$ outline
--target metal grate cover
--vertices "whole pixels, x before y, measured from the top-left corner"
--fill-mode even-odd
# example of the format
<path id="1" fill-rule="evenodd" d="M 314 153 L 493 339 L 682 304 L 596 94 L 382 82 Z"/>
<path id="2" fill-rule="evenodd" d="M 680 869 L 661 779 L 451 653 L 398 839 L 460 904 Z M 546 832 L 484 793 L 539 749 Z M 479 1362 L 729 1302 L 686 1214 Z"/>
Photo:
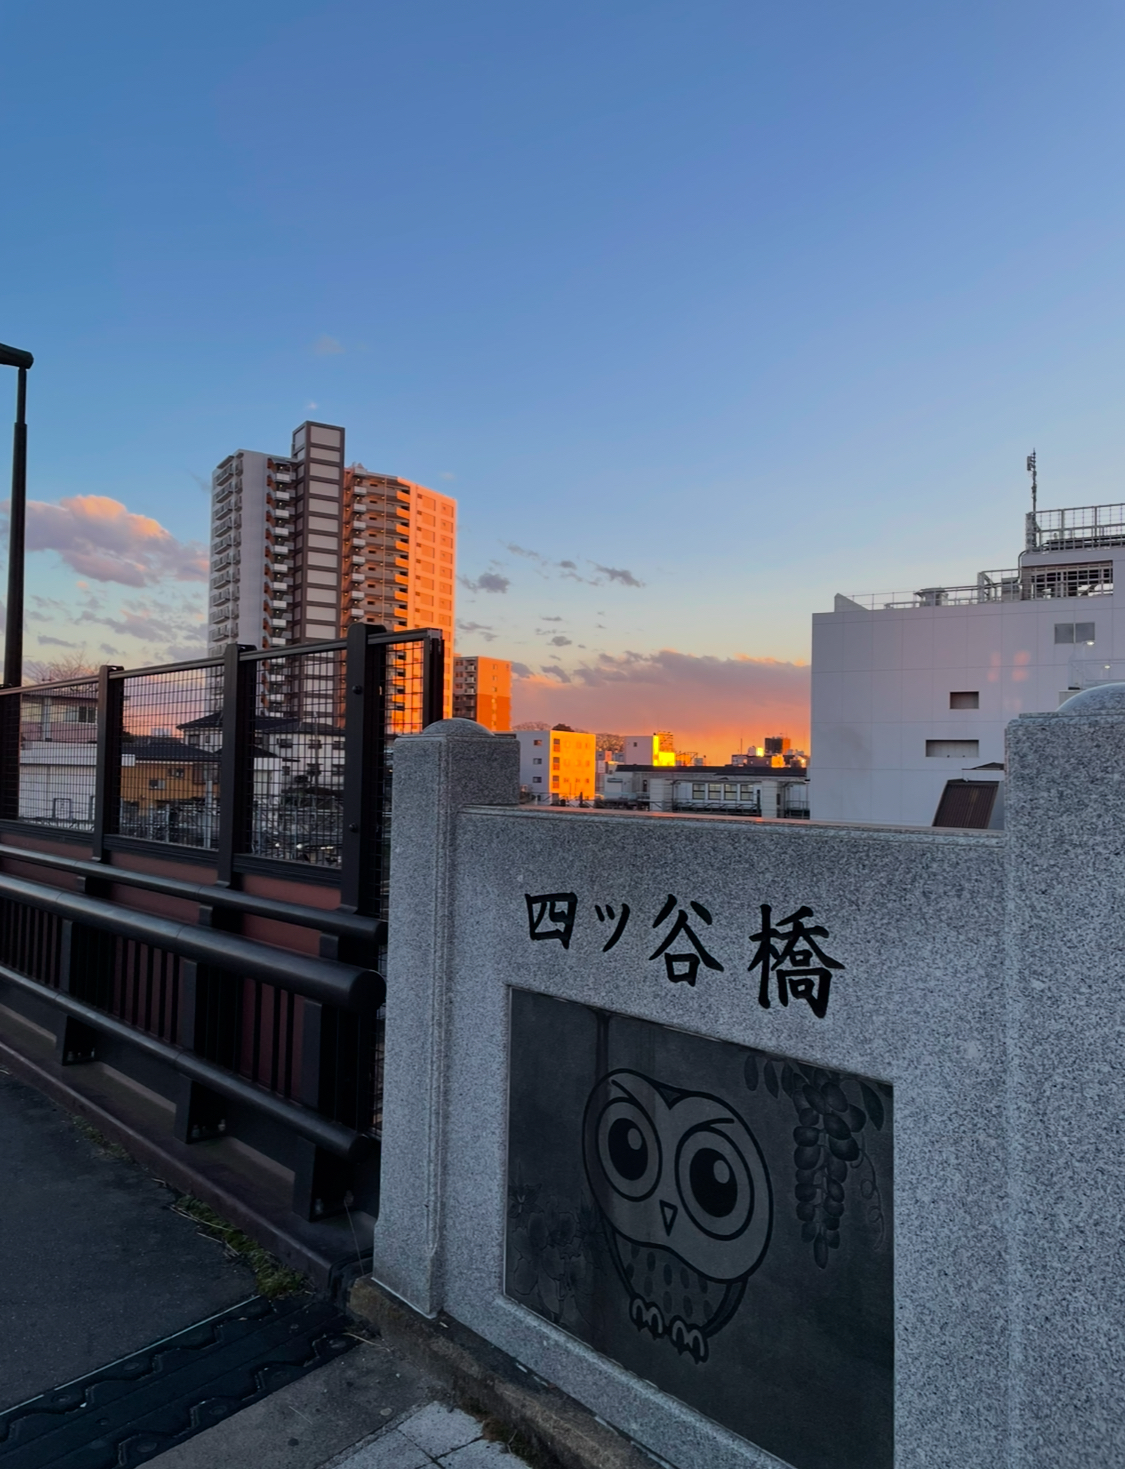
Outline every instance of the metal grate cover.
<path id="1" fill-rule="evenodd" d="M 356 1342 L 346 1333 L 347 1319 L 331 1302 L 299 1298 L 275 1303 L 256 1297 L 88 1375 L 0 1413 L 0 1464 L 5 1469 L 103 1469 L 141 1464 L 349 1350 Z"/>

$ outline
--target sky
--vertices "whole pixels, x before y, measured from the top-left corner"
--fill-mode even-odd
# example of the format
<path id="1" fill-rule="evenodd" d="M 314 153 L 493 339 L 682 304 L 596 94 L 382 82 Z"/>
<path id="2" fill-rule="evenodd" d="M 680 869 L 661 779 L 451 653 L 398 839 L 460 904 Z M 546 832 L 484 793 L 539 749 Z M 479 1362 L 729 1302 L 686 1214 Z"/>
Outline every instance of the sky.
<path id="1" fill-rule="evenodd" d="M 778 731 L 806 743 L 810 615 L 846 593 L 972 582 L 978 570 L 1015 565 L 1028 499 L 1025 454 L 1038 450 L 1041 506 L 1118 502 L 1125 297 L 1125 192 L 1120 189 L 1125 11 L 1110 3 L 791 4 L 720 0 L 572 3 L 198 0 L 190 7 L 9 0 L 0 8 L 0 340 L 31 350 L 27 658 L 148 663 L 189 656 L 203 645 L 209 474 L 236 447 L 282 452 L 306 416 L 346 426 L 348 457 L 455 495 L 459 503 L 458 650 L 514 660 L 514 717 L 631 734 L 661 728 L 715 760 Z M 15 374 L 0 371 L 0 453 L 6 401 Z"/>

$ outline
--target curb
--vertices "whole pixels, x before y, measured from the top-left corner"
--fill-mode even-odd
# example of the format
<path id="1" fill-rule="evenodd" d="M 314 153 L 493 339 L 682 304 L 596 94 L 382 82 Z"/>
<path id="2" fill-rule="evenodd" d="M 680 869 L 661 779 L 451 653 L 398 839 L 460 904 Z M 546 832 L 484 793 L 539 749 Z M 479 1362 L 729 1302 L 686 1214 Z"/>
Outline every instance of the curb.
<path id="1" fill-rule="evenodd" d="M 358 1279 L 348 1295 L 347 1308 L 357 1320 L 374 1328 L 393 1347 L 435 1376 L 448 1390 L 521 1434 L 533 1447 L 542 1469 L 650 1469 L 664 1464 L 589 1412 L 586 1408 L 444 1313 L 430 1321 L 381 1288 L 373 1278 Z"/>

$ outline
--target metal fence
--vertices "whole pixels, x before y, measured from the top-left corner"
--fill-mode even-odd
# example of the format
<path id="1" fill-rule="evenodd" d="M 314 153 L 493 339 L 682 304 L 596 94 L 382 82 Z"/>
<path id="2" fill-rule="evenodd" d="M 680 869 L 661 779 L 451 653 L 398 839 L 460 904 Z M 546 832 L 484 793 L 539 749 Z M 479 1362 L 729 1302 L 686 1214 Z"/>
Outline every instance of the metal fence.
<path id="1" fill-rule="evenodd" d="M 360 623 L 339 641 L 262 652 L 230 645 L 222 657 L 132 671 L 106 666 L 92 679 L 0 691 L 0 990 L 40 1026 L 56 1024 L 59 1064 L 71 1066 L 114 1052 L 127 1075 L 134 1056 L 144 1062 L 142 1081 L 176 1104 L 176 1136 L 185 1143 L 240 1133 L 294 1171 L 294 1207 L 309 1220 L 329 1215 L 353 1201 L 372 1208 L 381 1115 L 382 1014 L 392 768 L 394 740 L 442 717 L 444 649 L 440 633 L 427 629 L 392 634 Z M 243 890 L 246 873 L 279 877 L 296 901 Z M 321 893 L 326 882 L 338 891 L 337 908 L 303 904 L 300 893 Z M 274 925 L 269 943 L 250 936 L 247 924 L 264 918 Z M 129 888 L 147 891 L 153 912 L 121 899 Z M 184 862 L 200 866 L 200 882 L 184 879 Z M 42 882 L 25 877 L 28 865 L 48 870 Z M 198 924 L 183 921 L 184 904 L 196 905 Z M 78 850 L 62 856 L 59 837 Z"/>
<path id="2" fill-rule="evenodd" d="M 443 649 L 440 633 L 428 629 L 392 634 L 359 624 L 341 641 L 265 651 L 229 647 L 224 657 L 133 671 L 105 666 L 94 679 L 0 691 L 0 818 L 90 836 L 97 858 L 105 847 L 132 841 L 185 849 L 230 863 L 247 857 L 340 870 L 360 817 L 368 824 L 379 807 L 378 836 L 363 832 L 379 865 L 394 739 L 441 717 Z"/>

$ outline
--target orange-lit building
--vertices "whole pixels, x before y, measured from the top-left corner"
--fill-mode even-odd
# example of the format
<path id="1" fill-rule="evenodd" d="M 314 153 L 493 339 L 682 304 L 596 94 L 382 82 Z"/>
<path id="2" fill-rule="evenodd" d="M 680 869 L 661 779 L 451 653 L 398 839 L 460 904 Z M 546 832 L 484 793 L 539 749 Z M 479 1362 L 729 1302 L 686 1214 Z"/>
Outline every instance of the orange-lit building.
<path id="1" fill-rule="evenodd" d="M 517 730 L 520 752 L 520 785 L 532 799 L 545 802 L 556 801 L 592 800 L 595 794 L 596 776 L 596 736 L 591 733 L 579 732 L 563 726 L 548 730 Z"/>
<path id="2" fill-rule="evenodd" d="M 511 727 L 511 661 L 479 656 L 457 656 L 454 661 L 453 686 L 453 716 L 477 721 L 494 732 L 509 732 Z"/>
<path id="3" fill-rule="evenodd" d="M 343 493 L 343 564 L 340 616 L 341 633 L 355 620 L 384 624 L 388 629 L 434 627 L 442 630 L 446 652 L 444 714 L 451 716 L 453 700 L 453 641 L 455 598 L 456 500 L 403 478 L 369 471 L 358 463 L 344 470 Z"/>

